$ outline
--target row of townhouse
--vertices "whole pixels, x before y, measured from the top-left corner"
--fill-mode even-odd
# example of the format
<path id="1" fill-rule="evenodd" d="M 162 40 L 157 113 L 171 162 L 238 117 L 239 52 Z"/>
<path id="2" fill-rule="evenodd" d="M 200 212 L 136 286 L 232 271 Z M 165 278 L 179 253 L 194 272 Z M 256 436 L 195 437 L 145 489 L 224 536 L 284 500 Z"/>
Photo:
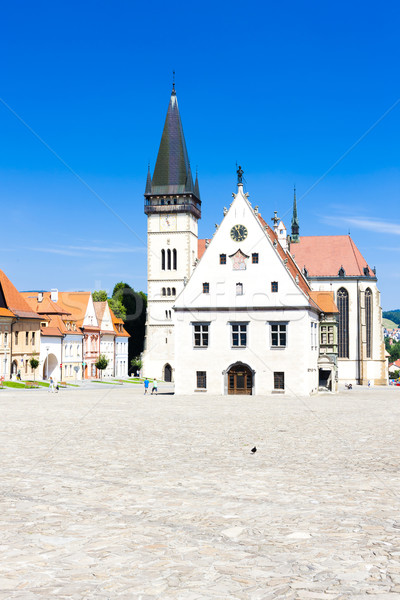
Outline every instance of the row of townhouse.
<path id="1" fill-rule="evenodd" d="M 0 270 L 0 378 L 15 378 L 19 375 L 23 379 L 30 379 L 34 376 L 29 361 L 34 355 L 39 361 L 39 366 L 36 371 L 36 378 L 48 379 L 52 377 L 58 381 L 67 381 L 97 378 L 101 375 L 95 366 L 100 354 L 104 354 L 108 360 L 108 365 L 101 377 L 126 377 L 128 373 L 128 335 L 123 326 L 123 321 L 115 316 L 107 302 L 93 302 L 91 292 L 60 292 L 55 289 L 50 292 L 19 292 L 4 273 Z"/>

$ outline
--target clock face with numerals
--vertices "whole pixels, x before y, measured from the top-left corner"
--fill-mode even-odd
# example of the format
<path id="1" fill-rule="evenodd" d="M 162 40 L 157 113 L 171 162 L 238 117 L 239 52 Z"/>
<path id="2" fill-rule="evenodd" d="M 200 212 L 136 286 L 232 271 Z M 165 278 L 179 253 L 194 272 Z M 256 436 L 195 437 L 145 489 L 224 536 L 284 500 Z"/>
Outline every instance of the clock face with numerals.
<path id="1" fill-rule="evenodd" d="M 176 215 L 166 214 L 160 216 L 160 230 L 163 231 L 169 231 L 176 230 Z"/>
<path id="2" fill-rule="evenodd" d="M 248 234 L 247 228 L 244 226 L 240 224 L 233 226 L 230 232 L 230 235 L 233 240 L 239 242 L 245 240 Z"/>

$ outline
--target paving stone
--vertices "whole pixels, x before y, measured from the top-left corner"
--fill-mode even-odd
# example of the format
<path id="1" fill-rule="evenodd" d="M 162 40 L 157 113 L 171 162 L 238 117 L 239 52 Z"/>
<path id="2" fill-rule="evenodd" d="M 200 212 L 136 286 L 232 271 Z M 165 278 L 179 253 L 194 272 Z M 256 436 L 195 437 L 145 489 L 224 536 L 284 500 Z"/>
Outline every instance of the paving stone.
<path id="1" fill-rule="evenodd" d="M 0 398 L 2 413 L 0 425 L 2 495 L 0 561 L 0 600 L 34 600 L 48 598 L 75 600 L 202 600 L 210 598 L 221 600 L 309 600 L 400 599 L 399 500 L 400 388 L 364 391 L 358 388 L 346 393 L 309 398 L 261 397 L 177 397 L 160 393 L 158 397 L 144 398 L 141 390 L 119 386 L 115 390 L 91 389 L 65 390 L 53 398 L 39 390 L 32 395 L 3 390 Z M 253 457 L 249 450 L 256 444 L 258 451 Z"/>

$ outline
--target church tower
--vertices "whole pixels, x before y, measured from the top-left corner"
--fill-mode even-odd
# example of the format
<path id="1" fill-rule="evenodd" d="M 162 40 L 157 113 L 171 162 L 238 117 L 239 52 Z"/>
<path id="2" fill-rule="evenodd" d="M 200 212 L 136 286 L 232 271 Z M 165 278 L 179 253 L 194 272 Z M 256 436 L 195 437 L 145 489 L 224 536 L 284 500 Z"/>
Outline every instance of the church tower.
<path id="1" fill-rule="evenodd" d="M 194 184 L 183 131 L 174 83 L 171 95 L 154 172 L 152 178 L 149 166 L 146 183 L 144 211 L 148 218 L 148 302 L 145 347 L 143 358 L 143 372 L 145 376 L 161 378 L 171 382 L 174 378 L 174 340 L 173 307 L 176 297 L 181 291 L 192 273 L 198 254 L 198 221 L 201 217 L 201 202 L 197 176 Z"/>

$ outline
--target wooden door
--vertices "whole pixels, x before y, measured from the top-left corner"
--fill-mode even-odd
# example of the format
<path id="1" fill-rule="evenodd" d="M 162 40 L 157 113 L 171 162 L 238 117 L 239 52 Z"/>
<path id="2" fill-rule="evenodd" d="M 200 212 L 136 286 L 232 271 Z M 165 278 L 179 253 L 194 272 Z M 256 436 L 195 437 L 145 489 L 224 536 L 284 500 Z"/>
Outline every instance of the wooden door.
<path id="1" fill-rule="evenodd" d="M 243 365 L 238 365 L 232 367 L 228 373 L 228 394 L 233 394 L 252 395 L 252 390 L 253 378 L 251 370 L 247 367 Z"/>

